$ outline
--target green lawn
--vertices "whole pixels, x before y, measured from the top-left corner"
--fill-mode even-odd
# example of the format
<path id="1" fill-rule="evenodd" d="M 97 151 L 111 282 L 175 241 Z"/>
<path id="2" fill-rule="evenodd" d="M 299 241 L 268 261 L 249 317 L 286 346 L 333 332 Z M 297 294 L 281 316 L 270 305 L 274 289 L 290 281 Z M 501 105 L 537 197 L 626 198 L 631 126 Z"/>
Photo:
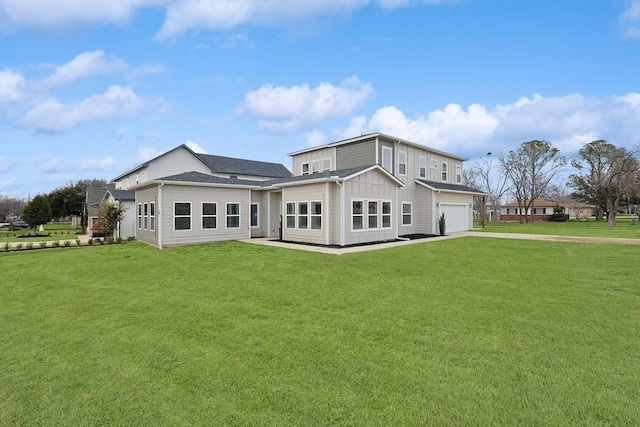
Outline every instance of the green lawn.
<path id="1" fill-rule="evenodd" d="M 521 224 L 517 222 L 504 223 L 500 223 L 496 226 L 491 222 L 487 221 L 484 229 L 475 229 L 475 231 L 513 233 L 556 235 L 591 237 L 632 238 L 640 239 L 640 222 L 636 221 L 637 225 L 631 225 L 631 217 L 627 216 L 626 217 L 618 218 L 616 222 L 616 227 L 609 227 L 606 221 L 596 221 L 592 219 L 582 222 L 575 220 L 564 222 L 538 222 Z"/>
<path id="2" fill-rule="evenodd" d="M 640 246 L 474 238 L 470 237 L 336 256 L 232 242 L 157 250 L 137 242 L 88 248 L 0 253 L 0 425 L 123 425 L 318 426 L 515 425 L 566 426 L 637 425 L 640 421 Z"/>
<path id="3" fill-rule="evenodd" d="M 10 231 L 2 230 L 0 232 L 0 244 L 7 242 L 19 242 L 25 244 L 29 242 L 36 243 L 47 241 L 47 242 L 57 240 L 75 240 L 77 236 L 81 231 L 81 227 L 75 227 L 68 223 L 58 223 L 54 224 L 45 224 L 43 234 L 50 234 L 50 236 L 40 237 L 28 237 L 34 234 L 34 230 L 14 230 Z M 37 229 L 36 233 L 40 233 Z"/>

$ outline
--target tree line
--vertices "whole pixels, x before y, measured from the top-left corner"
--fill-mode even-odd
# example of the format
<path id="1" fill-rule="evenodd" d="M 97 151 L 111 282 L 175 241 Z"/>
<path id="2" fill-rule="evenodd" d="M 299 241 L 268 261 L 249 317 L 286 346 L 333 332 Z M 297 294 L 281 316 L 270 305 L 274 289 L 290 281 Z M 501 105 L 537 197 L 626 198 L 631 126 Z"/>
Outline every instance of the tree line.
<path id="1" fill-rule="evenodd" d="M 525 141 L 516 149 L 499 155 L 497 165 L 489 152 L 486 157 L 465 169 L 465 183 L 488 193 L 488 202 L 494 211 L 493 219 L 497 222 L 499 209 L 502 199 L 509 194 L 517 202 L 521 222 L 533 221 L 533 204 L 535 200 L 546 196 L 568 194 L 573 200 L 595 206 L 596 212 L 596 220 L 603 220 L 605 215 L 609 226 L 614 226 L 617 213 L 622 206 L 640 204 L 640 144 L 630 149 L 618 147 L 601 139 L 585 144 L 578 152 L 576 157 L 569 162 L 551 142 L 540 140 Z M 569 174 L 565 182 L 558 184 L 559 178 L 569 164 L 574 168 L 574 173 Z"/>

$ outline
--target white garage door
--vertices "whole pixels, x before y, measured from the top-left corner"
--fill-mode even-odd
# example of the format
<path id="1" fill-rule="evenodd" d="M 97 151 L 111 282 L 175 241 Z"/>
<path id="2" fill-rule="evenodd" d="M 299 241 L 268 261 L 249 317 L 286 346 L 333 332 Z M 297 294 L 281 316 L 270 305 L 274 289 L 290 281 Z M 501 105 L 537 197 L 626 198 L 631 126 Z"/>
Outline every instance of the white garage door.
<path id="1" fill-rule="evenodd" d="M 468 222 L 467 205 L 450 204 L 440 202 L 440 213 L 445 213 L 446 233 L 468 230 Z"/>

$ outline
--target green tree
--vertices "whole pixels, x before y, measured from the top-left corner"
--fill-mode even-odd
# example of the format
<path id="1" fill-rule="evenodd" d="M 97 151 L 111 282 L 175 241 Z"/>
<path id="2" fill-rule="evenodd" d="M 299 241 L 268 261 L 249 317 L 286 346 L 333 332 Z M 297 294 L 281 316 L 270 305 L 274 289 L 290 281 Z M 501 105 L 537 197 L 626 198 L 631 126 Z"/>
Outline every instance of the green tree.
<path id="1" fill-rule="evenodd" d="M 99 218 L 98 219 L 98 226 L 107 237 L 114 237 L 115 232 L 117 229 L 124 216 L 124 209 L 118 205 L 110 204 L 105 200 L 100 204 L 98 211 Z"/>
<path id="2" fill-rule="evenodd" d="M 637 198 L 638 178 L 640 166 L 636 155 L 640 150 L 640 146 L 630 150 L 619 148 L 605 140 L 597 140 L 584 145 L 578 152 L 579 159 L 573 161 L 572 165 L 578 172 L 569 176 L 568 185 L 575 190 L 574 199 L 595 205 L 598 211 L 606 213 L 608 225 L 613 228 L 616 224 L 616 214 L 621 205 L 632 202 Z M 602 219 L 602 213 L 597 214 L 597 219 Z"/>
<path id="3" fill-rule="evenodd" d="M 44 195 L 36 195 L 24 208 L 20 217 L 35 230 L 38 225 L 44 224 L 50 222 L 52 218 L 52 214 L 48 198 Z"/>

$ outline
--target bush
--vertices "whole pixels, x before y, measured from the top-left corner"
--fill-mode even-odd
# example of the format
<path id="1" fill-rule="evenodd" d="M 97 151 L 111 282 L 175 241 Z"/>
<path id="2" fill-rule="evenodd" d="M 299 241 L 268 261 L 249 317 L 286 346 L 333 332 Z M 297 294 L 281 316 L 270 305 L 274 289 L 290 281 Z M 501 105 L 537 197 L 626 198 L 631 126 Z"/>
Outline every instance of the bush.
<path id="1" fill-rule="evenodd" d="M 69 240 L 65 240 L 64 242 L 64 246 L 66 247 L 70 247 L 71 245 L 71 241 Z"/>
<path id="2" fill-rule="evenodd" d="M 9 251 L 11 246 L 9 242 L 5 242 L 2 246 L 5 252 L 8 252 Z"/>
<path id="3" fill-rule="evenodd" d="M 26 245 L 26 249 L 29 250 L 33 249 L 33 244 L 32 242 L 28 242 Z"/>
<path id="4" fill-rule="evenodd" d="M 80 246 L 81 244 L 81 242 L 79 238 L 76 238 L 75 241 L 76 242 L 76 246 Z"/>
<path id="5" fill-rule="evenodd" d="M 20 250 L 21 250 L 23 245 L 21 244 L 23 243 L 18 243 L 15 247 L 15 249 L 19 251 Z"/>
<path id="6" fill-rule="evenodd" d="M 41 242 L 40 243 L 40 248 L 42 249 L 46 248 L 47 244 L 47 242 L 43 242 L 45 241 Z"/>
<path id="7" fill-rule="evenodd" d="M 135 236 L 128 236 L 127 239 L 127 241 L 134 241 L 136 240 Z"/>
<path id="8" fill-rule="evenodd" d="M 52 243 L 53 247 L 55 247 L 56 248 L 60 246 L 60 242 L 58 240 L 54 240 Z"/>
<path id="9" fill-rule="evenodd" d="M 116 243 L 118 243 L 118 244 L 122 243 L 123 240 L 122 239 L 119 235 L 116 239 Z"/>
<path id="10" fill-rule="evenodd" d="M 89 240 L 88 238 L 88 246 L 92 246 L 94 241 L 91 237 Z"/>

